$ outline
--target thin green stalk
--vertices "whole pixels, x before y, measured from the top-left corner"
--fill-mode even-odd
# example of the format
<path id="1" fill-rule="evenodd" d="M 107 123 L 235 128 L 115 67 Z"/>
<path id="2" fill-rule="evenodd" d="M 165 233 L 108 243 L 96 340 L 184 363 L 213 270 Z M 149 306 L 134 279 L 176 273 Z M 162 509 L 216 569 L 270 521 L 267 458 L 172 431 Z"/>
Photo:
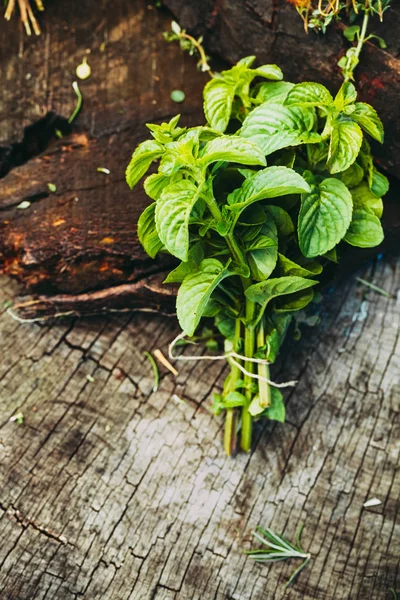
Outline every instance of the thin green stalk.
<path id="1" fill-rule="evenodd" d="M 230 408 L 226 410 L 224 437 L 224 448 L 227 456 L 231 456 L 234 452 L 236 448 L 236 432 L 237 410 L 238 409 Z M 228 393 L 235 390 L 236 381 L 242 376 L 237 365 L 232 365 L 229 380 L 229 385 L 226 391 Z M 233 345 L 233 349 L 238 353 L 241 333 L 241 323 L 240 319 L 236 319 L 235 326 L 235 335 Z"/>
<path id="2" fill-rule="evenodd" d="M 242 451 L 249 452 L 251 448 L 252 430 L 252 417 L 248 410 L 250 404 L 252 399 L 252 391 L 251 389 L 253 380 L 251 375 L 245 375 L 244 379 L 245 383 L 245 388 L 246 404 L 242 410 L 241 444 Z M 255 335 L 254 328 L 248 323 L 251 323 L 254 317 L 255 304 L 246 298 L 245 332 L 244 354 L 246 357 L 253 358 L 254 354 L 255 340 Z M 253 373 L 254 363 L 245 360 L 245 368 L 250 374 Z"/>
<path id="3" fill-rule="evenodd" d="M 358 59 L 364 43 L 365 43 L 365 39 L 367 31 L 368 24 L 369 18 L 369 13 L 368 9 L 365 9 L 362 26 L 356 49 L 356 55 Z"/>
<path id="4" fill-rule="evenodd" d="M 271 406 L 271 389 L 269 384 L 265 381 L 259 379 L 259 397 L 261 406 L 267 408 Z M 264 319 L 261 319 L 258 330 L 257 337 L 257 348 L 262 348 L 265 344 Z M 265 379 L 270 379 L 269 366 L 265 364 L 258 364 L 258 374 Z"/>
<path id="5" fill-rule="evenodd" d="M 74 120 L 80 111 L 82 106 L 83 100 L 83 98 L 79 88 L 78 83 L 74 81 L 72 85 L 73 88 L 77 97 L 77 103 L 75 108 L 68 120 L 68 123 L 71 124 Z"/>

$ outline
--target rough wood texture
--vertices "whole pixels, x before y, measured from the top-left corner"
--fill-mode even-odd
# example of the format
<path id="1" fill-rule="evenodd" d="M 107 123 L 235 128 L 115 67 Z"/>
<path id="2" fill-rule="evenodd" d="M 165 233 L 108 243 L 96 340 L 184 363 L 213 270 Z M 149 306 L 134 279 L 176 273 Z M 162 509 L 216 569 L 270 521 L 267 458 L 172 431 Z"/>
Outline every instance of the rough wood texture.
<path id="1" fill-rule="evenodd" d="M 128 315 L 105 319 L 58 321 L 53 327 L 15 323 L 4 313 L 0 320 L 0 428 L 0 600 L 276 600 L 284 597 L 296 600 L 385 600 L 391 598 L 390 587 L 399 588 L 400 526 L 398 516 L 400 493 L 400 393 L 399 300 L 389 299 L 349 280 L 333 293 L 321 305 L 321 326 L 304 330 L 301 342 L 287 344 L 282 361 L 273 374 L 277 380 L 297 378 L 300 383 L 287 397 L 288 423 L 256 427 L 254 453 L 227 460 L 222 454 L 221 421 L 210 413 L 211 390 L 222 385 L 225 366 L 221 363 L 178 364 L 178 378 L 163 370 L 159 391 L 153 394 L 152 370 L 142 351 L 165 347 L 176 331 L 174 322 L 158 316 Z M 300 523 L 306 524 L 302 542 L 314 559 L 286 595 L 282 585 L 296 566 L 292 563 L 262 566 L 251 563 L 241 551 L 250 546 L 251 531 L 260 523 L 293 537 Z M 358 273 L 396 295 L 400 282 L 399 264 L 381 261 L 373 268 Z M 16 291 L 5 279 L 0 292 L 0 305 Z M 373 509 L 363 509 L 363 503 L 374 496 L 383 502 Z M 9 421 L 10 416 L 23 411 L 24 425 Z"/>
<path id="2" fill-rule="evenodd" d="M 108 2 L 93 3 L 87 0 L 80 2 L 56 2 L 49 5 L 43 21 L 42 38 L 29 40 L 22 36 L 20 54 L 18 56 L 18 30 L 0 21 L 1 36 L 7 36 L 8 43 L 0 47 L 0 84 L 4 91 L 1 103 L 0 138 L 4 148 L 0 155 L 0 173 L 7 174 L 0 188 L 0 269 L 24 282 L 27 287 L 47 292 L 77 293 L 96 288 L 104 289 L 112 285 L 134 283 L 138 289 L 146 286 L 148 302 L 152 303 L 150 289 L 155 287 L 153 275 L 165 269 L 166 259 L 154 262 L 145 255 L 137 239 L 136 225 L 139 214 L 149 202 L 140 188 L 131 193 L 125 182 L 125 168 L 137 143 L 149 135 L 145 122 L 167 120 L 181 110 L 185 125 L 203 122 L 201 91 L 208 76 L 196 72 L 194 60 L 163 40 L 162 32 L 169 27 L 170 17 L 144 1 L 116 0 L 111 11 Z M 74 133 L 67 135 L 70 128 L 57 114 L 69 116 L 77 101 L 70 83 L 76 78 L 75 69 L 88 49 L 92 74 L 91 78 L 79 83 L 84 99 L 83 109 L 74 123 Z M 187 101 L 181 106 L 171 101 L 169 92 L 178 87 L 187 92 Z M 157 291 L 154 307 L 165 298 L 165 292 Z M 57 140 L 55 132 L 56 127 L 66 132 L 64 139 Z M 32 205 L 24 211 L 16 207 L 25 199 Z M 110 175 L 98 172 L 97 167 L 108 167 Z M 56 185 L 56 193 L 50 193 L 48 183 Z"/>
<path id="3" fill-rule="evenodd" d="M 315 80 L 327 85 L 332 91 L 337 90 L 342 82 L 337 62 L 349 46 L 343 35 L 343 25 L 332 26 L 326 35 L 305 34 L 303 24 L 294 7 L 286 0 L 206 0 L 202 2 L 195 0 L 165 0 L 165 4 L 173 11 L 180 24 L 198 35 L 203 34 L 207 48 L 229 62 L 235 62 L 244 56 L 256 55 L 259 62 L 275 62 L 280 65 L 287 79 L 295 82 Z M 386 138 L 384 147 L 375 146 L 375 150 L 381 157 L 382 165 L 397 177 L 400 166 L 400 117 L 398 109 L 400 98 L 399 80 L 400 76 L 400 51 L 398 42 L 400 35 L 400 4 L 394 1 L 382 24 L 376 18 L 370 23 L 372 31 L 384 37 L 388 49 L 383 50 L 369 43 L 364 47 L 361 62 L 357 70 L 357 84 L 362 100 L 371 103 L 378 111 L 386 125 Z"/>

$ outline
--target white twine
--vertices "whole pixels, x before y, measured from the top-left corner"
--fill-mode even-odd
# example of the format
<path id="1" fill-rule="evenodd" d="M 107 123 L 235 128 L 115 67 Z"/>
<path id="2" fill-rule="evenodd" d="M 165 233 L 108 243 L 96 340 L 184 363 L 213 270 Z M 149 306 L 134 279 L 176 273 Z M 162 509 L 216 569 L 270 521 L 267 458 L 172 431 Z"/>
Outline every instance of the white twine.
<path id="1" fill-rule="evenodd" d="M 168 345 L 168 355 L 171 360 L 192 361 L 197 361 L 206 360 L 210 361 L 221 360 L 226 360 L 234 365 L 245 375 L 253 379 L 263 381 L 274 387 L 279 388 L 292 387 L 297 384 L 297 380 L 281 383 L 275 383 L 269 379 L 255 373 L 252 373 L 244 368 L 236 359 L 242 360 L 248 362 L 264 365 L 270 365 L 269 361 L 263 359 L 259 359 L 247 357 L 238 353 L 233 350 L 222 355 L 215 355 L 217 356 L 207 355 L 177 356 L 173 354 L 173 350 L 178 341 L 186 337 L 186 333 L 182 332 Z M 194 341 L 189 343 L 196 345 Z"/>

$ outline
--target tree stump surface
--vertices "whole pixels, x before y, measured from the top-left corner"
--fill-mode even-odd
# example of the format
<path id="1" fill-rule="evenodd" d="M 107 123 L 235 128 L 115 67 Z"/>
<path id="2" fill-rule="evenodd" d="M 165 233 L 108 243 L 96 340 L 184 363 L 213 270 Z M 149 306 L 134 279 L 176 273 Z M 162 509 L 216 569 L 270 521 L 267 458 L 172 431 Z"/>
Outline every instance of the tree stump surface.
<path id="1" fill-rule="evenodd" d="M 58 320 L 53 326 L 15 323 L 5 312 L 1 317 L 0 416 L 0 600 L 229 600 L 320 599 L 335 600 L 390 599 L 390 588 L 400 588 L 399 571 L 400 539 L 399 507 L 400 491 L 400 393 L 399 302 L 369 290 L 351 278 L 325 298 L 321 306 L 321 325 L 304 329 L 301 342 L 288 341 L 272 377 L 278 381 L 298 379 L 297 388 L 286 394 L 287 418 L 286 424 L 256 424 L 253 453 L 226 459 L 222 446 L 222 421 L 209 411 L 213 392 L 221 388 L 225 368 L 222 362 L 176 363 L 179 373 L 176 378 L 162 367 L 159 391 L 152 392 L 154 381 L 151 366 L 143 352 L 165 347 L 177 332 L 175 320 L 141 314 L 74 320 Z M 302 542 L 314 558 L 285 594 L 282 586 L 299 563 L 256 565 L 242 553 L 252 545 L 251 532 L 261 523 L 293 539 L 300 524 L 305 523 Z M 399 264 L 382 261 L 358 274 L 397 294 L 400 283 Z M 14 285 L 3 279 L 0 305 L 15 293 Z M 365 510 L 362 503 L 376 496 L 381 505 Z M 22 426 L 8 419 L 21 411 L 25 417 Z"/>
<path id="2" fill-rule="evenodd" d="M 99 317 L 19 324 L 7 314 L 7 305 L 25 288 L 2 276 L 0 286 L 0 600 L 334 600 L 392 599 L 390 588 L 400 590 L 399 558 L 400 554 L 400 430 L 399 261 L 388 255 L 363 267 L 356 274 L 391 292 L 390 299 L 356 282 L 354 274 L 328 290 L 320 307 L 321 324 L 314 328 L 303 326 L 301 341 L 288 340 L 271 375 L 277 381 L 298 379 L 297 387 L 285 393 L 287 423 L 257 423 L 252 454 L 227 459 L 222 452 L 222 420 L 210 412 L 213 391 L 221 389 L 226 367 L 222 362 L 176 363 L 177 378 L 160 366 L 161 382 L 155 393 L 152 368 L 143 351 L 163 350 L 178 332 L 176 321 L 161 314 L 125 313 Z M 28 41 L 14 25 L 0 23 L 1 38 L 9 41 L 0 48 L 2 107 L 0 115 L 1 169 L 6 176 L 0 184 L 0 257 L 2 269 L 38 291 L 58 293 L 57 311 L 68 312 L 78 295 L 83 308 L 95 300 L 101 308 L 137 306 L 171 312 L 174 300 L 158 286 L 166 264 L 149 262 L 137 244 L 134 225 L 143 195 L 130 193 L 124 182 L 124 167 L 135 144 L 146 135 L 145 121 L 168 119 L 181 108 L 186 125 L 201 122 L 201 92 L 205 76 L 194 71 L 193 60 L 159 38 L 171 18 L 142 1 L 116 0 L 112 2 L 74 1 L 49 3 L 42 23 L 43 37 Z M 287 592 L 282 587 L 299 562 L 256 565 L 242 551 L 257 546 L 250 535 L 257 525 L 266 525 L 294 540 L 299 524 L 306 524 L 301 542 L 314 558 Z M 70 82 L 87 49 L 93 77 L 80 84 L 86 103 L 71 132 L 60 115 L 68 116 L 76 105 Z M 169 101 L 169 92 L 177 87 L 188 93 L 182 108 Z M 50 141 L 55 127 L 64 128 L 64 139 Z M 363 502 L 375 497 L 382 503 L 372 509 L 363 508 Z M 32 202 L 26 211 L 15 208 L 25 198 Z M 9 420 L 22 411 L 23 425 Z M 98 166 L 111 169 L 109 177 L 96 171 Z M 24 127 L 37 123 L 38 129 L 23 132 Z M 48 193 L 49 182 L 56 184 L 56 193 Z"/>

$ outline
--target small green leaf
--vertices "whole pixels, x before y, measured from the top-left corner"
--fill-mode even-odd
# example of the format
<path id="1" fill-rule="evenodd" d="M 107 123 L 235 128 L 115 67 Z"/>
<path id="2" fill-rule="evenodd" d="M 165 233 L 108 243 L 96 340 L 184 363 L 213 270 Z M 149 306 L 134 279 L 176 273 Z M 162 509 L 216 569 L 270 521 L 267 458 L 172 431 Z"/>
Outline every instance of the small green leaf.
<path id="1" fill-rule="evenodd" d="M 132 189 L 146 172 L 150 166 L 151 162 L 162 155 L 164 151 L 164 147 L 159 143 L 154 140 L 146 140 L 137 147 L 126 170 L 126 179 L 129 186 Z"/>
<path id="2" fill-rule="evenodd" d="M 179 322 L 182 329 L 188 336 L 192 336 L 198 325 L 212 293 L 223 279 L 233 274 L 228 268 L 223 266 L 221 262 L 216 259 L 209 258 L 202 261 L 198 270 L 188 275 L 181 284 L 178 294 L 177 301 L 177 313 Z"/>
<path id="3" fill-rule="evenodd" d="M 207 121 L 211 127 L 219 131 L 224 132 L 226 129 L 230 119 L 232 108 L 233 99 L 235 94 L 235 86 L 224 81 L 224 79 L 216 78 L 210 80 L 206 85 L 203 92 L 204 104 L 204 110 Z"/>
<path id="4" fill-rule="evenodd" d="M 373 107 L 368 104 L 360 102 L 355 103 L 355 111 L 351 115 L 351 119 L 360 125 L 362 129 L 378 142 L 383 143 L 384 137 L 384 132 L 383 125 L 377 113 Z"/>
<path id="5" fill-rule="evenodd" d="M 207 143 L 201 153 L 201 157 L 198 161 L 199 164 L 208 166 L 210 164 L 217 161 L 236 162 L 245 165 L 257 165 L 266 166 L 266 160 L 260 149 L 253 143 L 238 136 L 223 136 L 215 139 Z"/>
<path id="6" fill-rule="evenodd" d="M 285 423 L 286 411 L 285 405 L 283 400 L 283 396 L 279 389 L 271 386 L 271 406 L 263 411 L 262 416 L 274 421 Z"/>
<path id="7" fill-rule="evenodd" d="M 362 209 L 354 210 L 353 217 L 349 228 L 345 236 L 344 240 L 351 245 L 366 248 L 374 247 L 380 244 L 384 238 L 382 227 L 379 219 L 376 215 L 368 211 Z"/>
<path id="8" fill-rule="evenodd" d="M 231 208 L 238 216 L 242 211 L 253 203 L 264 199 L 283 196 L 289 194 L 298 194 L 304 192 L 308 192 L 310 188 L 306 181 L 298 174 L 294 170 L 278 166 L 272 166 L 259 171 L 251 178 L 245 180 L 241 187 L 228 196 L 228 202 Z"/>
<path id="9" fill-rule="evenodd" d="M 389 182 L 386 176 L 379 172 L 374 168 L 372 175 L 372 179 L 371 190 L 376 197 L 380 198 L 387 194 L 389 190 Z"/>
<path id="10" fill-rule="evenodd" d="M 277 65 L 273 64 L 268 64 L 260 66 L 254 69 L 254 75 L 257 76 L 263 77 L 267 79 L 279 81 L 283 79 L 283 74 L 281 70 Z"/>
<path id="11" fill-rule="evenodd" d="M 360 127 L 355 123 L 351 121 L 344 121 L 338 120 L 334 122 L 331 137 L 327 165 L 331 174 L 338 173 L 347 169 L 353 164 L 357 157 L 360 150 L 363 136 Z"/>
<path id="12" fill-rule="evenodd" d="M 383 210 L 383 203 L 381 198 L 377 198 L 375 194 L 371 190 L 366 182 L 362 182 L 361 184 L 351 190 L 353 201 L 354 209 L 363 209 L 374 214 L 379 218 L 383 217 L 382 216 Z"/>
<path id="13" fill-rule="evenodd" d="M 278 256 L 278 246 L 277 229 L 274 221 L 269 222 L 267 221 L 263 226 L 259 235 L 250 246 L 247 250 L 248 250 L 247 258 L 253 280 L 262 281 L 270 276 L 276 265 Z M 264 242 L 264 247 L 260 246 L 260 242 Z"/>
<path id="14" fill-rule="evenodd" d="M 245 292 L 246 297 L 251 301 L 260 304 L 264 310 L 268 303 L 274 298 L 294 293 L 313 286 L 319 282 L 304 278 L 293 276 L 286 276 L 288 277 L 272 278 L 262 282 L 251 285 Z"/>
<path id="15" fill-rule="evenodd" d="M 227 395 L 223 400 L 224 407 L 227 408 L 231 408 L 243 406 L 246 404 L 246 398 L 244 395 L 237 391 L 232 391 L 227 394 Z"/>
<path id="16" fill-rule="evenodd" d="M 364 177 L 364 171 L 356 161 L 349 168 L 335 176 L 342 181 L 348 188 L 352 188 L 356 186 L 361 182 Z"/>
<path id="17" fill-rule="evenodd" d="M 199 266 L 204 257 L 204 246 L 203 242 L 198 242 L 189 249 L 187 262 L 182 262 L 172 271 L 171 271 L 163 282 L 164 283 L 181 283 L 185 278 L 188 274 L 198 269 Z"/>
<path id="18" fill-rule="evenodd" d="M 311 289 L 307 289 L 295 293 L 289 296 L 288 300 L 278 301 L 275 307 L 275 311 L 278 313 L 284 313 L 293 312 L 301 310 L 307 306 L 313 299 L 314 295 L 314 291 Z"/>
<path id="19" fill-rule="evenodd" d="M 55 184 L 53 183 L 47 183 L 49 191 L 54 193 L 55 191 L 56 193 L 56 189 L 57 189 Z"/>
<path id="20" fill-rule="evenodd" d="M 270 102 L 266 102 L 253 110 L 246 118 L 243 123 L 240 135 L 252 141 L 259 146 L 265 155 L 268 155 L 275 151 L 288 146 L 295 146 L 304 143 L 315 143 L 321 141 L 321 136 L 313 130 L 315 119 L 314 109 L 282 106 L 281 104 Z"/>
<path id="21" fill-rule="evenodd" d="M 301 195 L 301 207 L 298 220 L 298 232 L 300 249 L 304 256 L 311 258 L 324 254 L 336 246 L 344 236 L 350 224 L 352 212 L 352 197 L 346 186 L 339 180 L 332 178 L 327 178 L 319 185 L 315 185 L 310 193 Z"/>
<path id="22" fill-rule="evenodd" d="M 268 217 L 270 217 L 275 223 L 278 232 L 278 236 L 282 236 L 284 237 L 288 236 L 295 231 L 295 228 L 292 220 L 289 214 L 285 210 L 278 206 L 270 205 L 266 205 L 264 209 Z"/>
<path id="23" fill-rule="evenodd" d="M 280 271 L 282 275 L 291 276 L 308 277 L 312 277 L 321 273 L 322 271 L 322 266 L 316 261 L 308 261 L 307 266 L 302 266 L 296 263 L 279 252 L 278 257 L 278 262 Z"/>
<path id="24" fill-rule="evenodd" d="M 334 102 L 336 110 L 341 111 L 346 107 L 356 102 L 357 96 L 357 92 L 354 85 L 350 82 L 344 82 L 338 92 L 335 98 Z"/>
<path id="25" fill-rule="evenodd" d="M 354 41 L 357 36 L 358 39 L 360 32 L 360 28 L 357 24 L 352 26 L 346 27 L 343 32 L 343 34 L 346 38 L 348 40 L 352 42 Z"/>
<path id="26" fill-rule="evenodd" d="M 317 106 L 331 106 L 333 103 L 333 98 L 327 88 L 321 84 L 312 82 L 304 82 L 296 85 L 290 90 L 284 102 L 285 107 L 286 106 L 312 107 Z"/>
<path id="27" fill-rule="evenodd" d="M 266 102 L 283 103 L 289 91 L 293 88 L 294 84 L 288 82 L 281 81 L 277 82 L 267 82 L 261 83 L 257 89 L 256 101 L 261 104 Z"/>
<path id="28" fill-rule="evenodd" d="M 155 215 L 156 226 L 159 237 L 168 251 L 173 255 L 185 262 L 188 260 L 189 238 L 189 221 L 192 210 L 199 197 L 199 189 L 189 180 L 181 180 L 166 187 L 156 204 Z"/>
<path id="29" fill-rule="evenodd" d="M 171 177 L 163 174 L 164 173 L 154 173 L 146 178 L 144 182 L 144 189 L 147 195 L 153 200 L 157 200 L 163 191 L 171 181 Z"/>
<path id="30" fill-rule="evenodd" d="M 163 248 L 163 244 L 158 236 L 155 223 L 155 210 L 156 204 L 154 203 L 146 208 L 141 214 L 138 221 L 138 238 L 148 255 L 154 259 L 159 251 Z"/>
<path id="31" fill-rule="evenodd" d="M 236 65 L 238 67 L 243 67 L 250 68 L 251 66 L 254 62 L 256 58 L 256 56 L 254 55 L 249 55 L 251 56 L 244 57 L 237 62 Z"/>

